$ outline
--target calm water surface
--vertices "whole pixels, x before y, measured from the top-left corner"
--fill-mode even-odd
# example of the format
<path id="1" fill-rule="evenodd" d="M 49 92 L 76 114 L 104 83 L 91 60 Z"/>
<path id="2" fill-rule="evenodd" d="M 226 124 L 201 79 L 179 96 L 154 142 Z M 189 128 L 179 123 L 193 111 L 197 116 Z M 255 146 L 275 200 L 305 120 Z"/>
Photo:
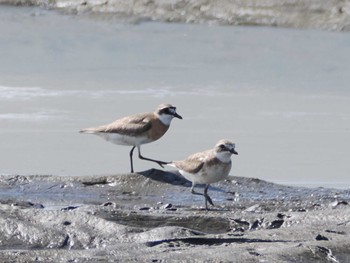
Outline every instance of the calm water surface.
<path id="1" fill-rule="evenodd" d="M 30 174 L 85 175 L 129 172 L 129 147 L 112 145 L 95 136 L 78 134 L 78 129 L 104 124 L 126 115 L 141 112 L 153 111 L 159 103 L 169 102 L 177 106 L 183 120 L 174 120 L 168 133 L 158 142 L 141 147 L 144 156 L 166 160 L 182 159 L 194 152 L 210 148 L 222 137 L 236 141 L 239 155 L 234 157 L 231 175 L 254 177 L 275 182 L 301 185 L 350 187 L 350 90 L 350 35 L 345 33 L 269 28 L 166 24 L 161 23 L 123 24 L 107 20 L 65 15 L 36 8 L 0 7 L 0 174 Z M 158 167 L 152 163 L 141 161 L 135 158 L 135 168 L 139 171 Z"/>

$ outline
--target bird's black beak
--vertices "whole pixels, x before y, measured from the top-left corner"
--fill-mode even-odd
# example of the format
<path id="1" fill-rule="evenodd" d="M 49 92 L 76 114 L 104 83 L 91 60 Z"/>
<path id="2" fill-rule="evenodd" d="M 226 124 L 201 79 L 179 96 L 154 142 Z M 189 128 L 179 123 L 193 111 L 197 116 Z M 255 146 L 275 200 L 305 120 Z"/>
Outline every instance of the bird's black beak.
<path id="1" fill-rule="evenodd" d="M 229 151 L 233 154 L 238 155 L 238 153 L 239 152 L 235 151 L 235 149 L 232 149 Z"/>
<path id="2" fill-rule="evenodd" d="M 181 119 L 183 119 L 182 116 L 181 116 L 175 112 L 174 115 L 174 117 Z"/>

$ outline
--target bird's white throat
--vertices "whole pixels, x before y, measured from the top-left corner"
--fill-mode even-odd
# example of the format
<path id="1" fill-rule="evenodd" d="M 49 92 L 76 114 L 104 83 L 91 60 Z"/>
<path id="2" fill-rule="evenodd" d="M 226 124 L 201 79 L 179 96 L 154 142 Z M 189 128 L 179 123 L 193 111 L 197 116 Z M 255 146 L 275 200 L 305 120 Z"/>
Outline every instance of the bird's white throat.
<path id="1" fill-rule="evenodd" d="M 158 115 L 160 120 L 164 125 L 169 126 L 174 116 L 166 114 L 160 114 L 162 115 Z"/>
<path id="2" fill-rule="evenodd" d="M 226 152 L 217 152 L 216 154 L 216 158 L 218 159 L 222 162 L 227 163 L 231 162 L 231 155 L 233 155 L 229 152 L 225 151 Z"/>

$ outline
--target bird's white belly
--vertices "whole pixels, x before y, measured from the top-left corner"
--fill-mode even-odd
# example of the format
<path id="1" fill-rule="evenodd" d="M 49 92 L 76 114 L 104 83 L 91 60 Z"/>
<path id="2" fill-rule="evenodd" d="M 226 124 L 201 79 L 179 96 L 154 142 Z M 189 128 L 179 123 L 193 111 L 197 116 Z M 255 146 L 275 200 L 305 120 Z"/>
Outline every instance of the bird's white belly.
<path id="1" fill-rule="evenodd" d="M 192 174 L 182 170 L 179 171 L 181 175 L 183 175 L 187 180 L 191 181 L 195 184 L 209 184 L 214 183 L 220 181 L 224 179 L 228 176 L 229 172 L 225 167 L 221 166 L 214 166 L 210 167 L 203 167 L 198 173 L 194 174 Z"/>
<path id="2" fill-rule="evenodd" d="M 146 136 L 140 136 L 136 137 L 114 133 L 96 133 L 96 135 L 98 135 L 107 141 L 118 145 L 140 145 L 151 142 L 151 140 Z"/>

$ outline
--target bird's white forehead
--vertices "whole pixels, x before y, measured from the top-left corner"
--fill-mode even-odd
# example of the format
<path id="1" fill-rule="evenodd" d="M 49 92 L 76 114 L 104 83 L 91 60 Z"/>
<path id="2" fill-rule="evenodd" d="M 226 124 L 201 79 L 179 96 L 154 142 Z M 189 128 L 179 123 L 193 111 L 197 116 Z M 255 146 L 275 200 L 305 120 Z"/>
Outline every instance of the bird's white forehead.
<path id="1" fill-rule="evenodd" d="M 235 148 L 235 143 L 231 142 L 233 141 L 225 140 L 221 140 L 215 145 L 217 146 L 221 145 L 225 145 L 226 147 L 231 149 Z"/>

